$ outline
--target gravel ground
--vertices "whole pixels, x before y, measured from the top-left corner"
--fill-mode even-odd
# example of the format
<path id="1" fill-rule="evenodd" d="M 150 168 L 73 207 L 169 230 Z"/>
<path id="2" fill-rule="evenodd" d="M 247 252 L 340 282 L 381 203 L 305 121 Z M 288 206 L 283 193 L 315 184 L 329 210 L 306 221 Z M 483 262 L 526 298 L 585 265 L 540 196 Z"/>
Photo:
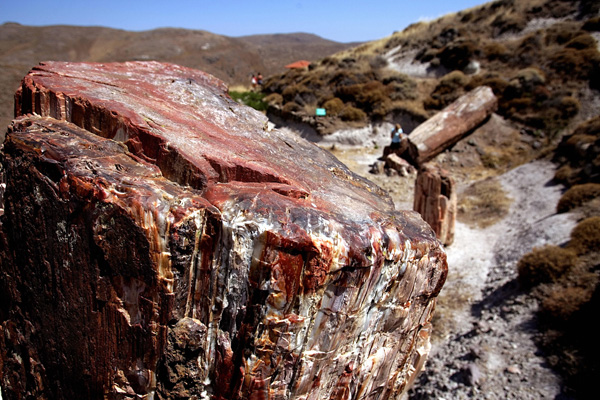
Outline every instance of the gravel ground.
<path id="1" fill-rule="evenodd" d="M 516 263 L 526 253 L 545 244 L 561 244 L 567 241 L 576 221 L 572 214 L 555 214 L 555 208 L 563 187 L 550 184 L 556 167 L 549 161 L 535 161 L 516 168 L 497 178 L 512 201 L 509 213 L 503 220 L 485 229 L 473 228 L 457 221 L 454 243 L 447 248 L 449 271 L 448 279 L 439 297 L 431 352 L 425 369 L 408 396 L 410 400 L 433 399 L 569 399 L 561 393 L 561 379 L 548 367 L 543 354 L 534 341 L 539 334 L 535 315 L 538 305 L 534 298 L 520 290 L 516 281 Z M 368 166 L 376 160 L 379 151 L 352 150 L 347 149 L 334 152 L 349 168 L 373 181 L 389 191 L 399 209 L 411 208 L 414 176 L 405 177 L 368 174 Z"/>
<path id="2" fill-rule="evenodd" d="M 538 333 L 535 316 L 537 302 L 529 295 L 520 291 L 516 279 L 516 264 L 523 254 L 545 244 L 560 244 L 566 242 L 576 221 L 571 214 L 556 214 L 555 209 L 562 187 L 549 184 L 554 174 L 554 166 L 551 162 L 537 161 L 516 168 L 498 178 L 513 201 L 510 212 L 503 220 L 488 228 L 479 231 L 457 222 L 455 241 L 447 250 L 450 273 L 448 281 L 439 299 L 439 304 L 453 302 L 453 295 L 470 293 L 464 307 L 456 309 L 447 330 L 441 327 L 445 334 L 434 341 L 426 369 L 409 395 L 409 399 L 547 399 L 562 398 L 560 378 L 546 365 L 544 357 L 533 341 Z M 447 321 L 449 316 L 442 316 L 441 321 Z"/>

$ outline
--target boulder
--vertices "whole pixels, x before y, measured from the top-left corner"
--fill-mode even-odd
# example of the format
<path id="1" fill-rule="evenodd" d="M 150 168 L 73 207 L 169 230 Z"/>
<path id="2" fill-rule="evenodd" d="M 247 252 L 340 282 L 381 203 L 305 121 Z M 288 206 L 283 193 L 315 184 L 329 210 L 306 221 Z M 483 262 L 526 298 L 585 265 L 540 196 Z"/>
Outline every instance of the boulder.
<path id="1" fill-rule="evenodd" d="M 497 108 L 498 102 L 491 88 L 483 85 L 462 96 L 416 128 L 409 134 L 410 152 L 413 161 L 418 165 L 425 163 L 456 143 L 471 132 L 488 118 Z"/>
<path id="2" fill-rule="evenodd" d="M 437 166 L 429 164 L 425 164 L 418 172 L 415 184 L 414 208 L 432 228 L 438 238 L 444 245 L 448 245 L 452 244 L 454 237 L 454 231 L 457 209 L 457 197 L 454 181 L 449 172 Z"/>
<path id="3" fill-rule="evenodd" d="M 429 226 L 413 211 L 396 212 L 390 198 L 377 186 L 354 174 L 327 152 L 300 138 L 269 127 L 265 116 L 230 99 L 224 84 L 206 73 L 170 64 L 143 62 L 105 64 L 49 62 L 32 69 L 15 96 L 17 118 L 9 128 L 1 157 L 6 184 L 0 233 L 0 375 L 4 398 L 169 399 L 303 399 L 401 398 L 422 367 L 429 348 L 430 322 L 437 296 L 447 275 L 446 254 Z"/>
<path id="4" fill-rule="evenodd" d="M 385 162 L 386 167 L 397 171 L 400 176 L 407 176 L 415 173 L 416 169 L 407 161 L 400 157 L 394 153 L 390 153 L 392 154 L 387 155 Z"/>

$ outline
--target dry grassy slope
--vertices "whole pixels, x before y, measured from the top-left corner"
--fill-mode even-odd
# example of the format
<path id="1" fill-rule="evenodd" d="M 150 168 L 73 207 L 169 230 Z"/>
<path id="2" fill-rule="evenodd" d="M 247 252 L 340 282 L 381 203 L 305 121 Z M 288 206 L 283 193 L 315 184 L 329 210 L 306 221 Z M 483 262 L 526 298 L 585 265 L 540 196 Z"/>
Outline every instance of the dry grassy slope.
<path id="1" fill-rule="evenodd" d="M 589 118 L 598 112 L 597 103 L 590 102 L 590 97 L 597 98 L 600 87 L 600 54 L 598 50 L 598 19 L 600 3 L 590 0 L 575 1 L 557 0 L 500 0 L 424 23 L 417 23 L 391 36 L 337 53 L 318 62 L 309 70 L 302 73 L 291 72 L 271 78 L 266 85 L 274 113 L 310 124 L 322 134 L 327 134 L 349 121 L 366 123 L 379 121 L 398 122 L 412 117 L 414 126 L 470 89 L 483 84 L 491 86 L 500 99 L 500 114 L 517 124 L 552 135 L 573 123 Z M 311 118 L 315 108 L 327 105 L 332 110 L 327 121 Z M 335 103 L 327 102 L 336 98 L 344 101 Z"/>
<path id="2" fill-rule="evenodd" d="M 251 73 L 260 71 L 265 76 L 281 72 L 285 65 L 299 59 L 316 60 L 354 45 L 334 42 L 309 34 L 289 34 L 253 36 L 234 38 L 214 34 L 204 31 L 166 28 L 140 32 L 132 32 L 100 27 L 54 26 L 34 27 L 8 23 L 0 26 L 0 126 L 6 126 L 12 117 L 13 94 L 21 79 L 31 67 L 44 60 L 85 61 L 103 62 L 137 60 L 154 60 L 175 63 L 205 71 L 218 77 L 231 85 L 248 84 Z"/>

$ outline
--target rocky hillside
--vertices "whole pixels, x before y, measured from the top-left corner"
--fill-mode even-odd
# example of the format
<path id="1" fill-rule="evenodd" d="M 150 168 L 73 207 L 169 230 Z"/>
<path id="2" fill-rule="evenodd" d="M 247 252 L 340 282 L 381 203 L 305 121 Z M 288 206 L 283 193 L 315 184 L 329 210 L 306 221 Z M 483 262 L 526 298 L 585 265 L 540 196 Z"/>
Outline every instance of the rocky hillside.
<path id="1" fill-rule="evenodd" d="M 14 91 L 22 78 L 31 67 L 48 60 L 105 62 L 116 61 L 147 60 L 164 61 L 203 70 L 212 74 L 223 80 L 229 85 L 248 84 L 252 72 L 260 72 L 266 76 L 282 72 L 285 65 L 299 59 L 315 60 L 356 45 L 333 42 L 314 35 L 301 33 L 295 34 L 263 35 L 234 38 L 214 34 L 204 31 L 166 28 L 140 32 L 134 32 L 98 27 L 52 26 L 34 27 L 8 23 L 0 26 L 0 126 L 5 127 L 12 117 Z"/>
<path id="2" fill-rule="evenodd" d="M 379 122 L 402 122 L 407 132 L 466 92 L 480 85 L 489 85 L 499 99 L 499 114 L 532 132 L 543 132 L 553 135 L 575 121 L 585 120 L 594 114 L 594 103 L 589 100 L 596 97 L 600 88 L 600 54 L 597 47 L 600 34 L 599 4 L 595 1 L 533 0 L 522 1 L 500 0 L 425 23 L 417 23 L 389 37 L 332 55 L 312 64 L 307 71 L 289 71 L 268 80 L 265 89 L 273 115 L 306 124 L 323 136 L 348 125 L 358 127 Z M 316 107 L 326 108 L 328 117 L 314 118 Z"/>

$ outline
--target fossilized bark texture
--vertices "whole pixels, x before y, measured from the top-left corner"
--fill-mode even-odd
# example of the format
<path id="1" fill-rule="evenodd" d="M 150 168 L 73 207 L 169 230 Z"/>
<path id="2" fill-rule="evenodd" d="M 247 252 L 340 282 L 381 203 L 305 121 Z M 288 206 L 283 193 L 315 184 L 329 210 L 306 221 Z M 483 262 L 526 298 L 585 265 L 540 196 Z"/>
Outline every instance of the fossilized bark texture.
<path id="1" fill-rule="evenodd" d="M 201 72 L 163 63 L 83 64 L 48 62 L 30 71 L 16 95 L 16 113 L 21 116 L 10 126 L 1 159 L 7 183 L 2 224 L 0 366 L 4 399 L 42 398 L 277 399 L 398 398 L 423 364 L 429 345 L 430 320 L 436 297 L 446 277 L 446 256 L 430 228 L 413 211 L 395 212 L 392 202 L 379 188 L 354 174 L 330 155 L 302 139 L 268 128 L 266 117 L 231 100 L 221 82 Z"/>
<path id="2" fill-rule="evenodd" d="M 448 171 L 433 165 L 426 164 L 419 170 L 415 184 L 414 206 L 413 209 L 419 213 L 427 223 L 431 226 L 439 240 L 445 245 L 449 245 L 453 243 L 457 208 L 457 197 L 454 181 Z"/>
<path id="3" fill-rule="evenodd" d="M 464 95 L 412 131 L 409 136 L 409 141 L 412 145 L 410 149 L 410 156 L 417 165 L 422 165 L 456 143 L 487 119 L 497 107 L 497 100 L 491 88 L 485 86 L 481 86 Z"/>

